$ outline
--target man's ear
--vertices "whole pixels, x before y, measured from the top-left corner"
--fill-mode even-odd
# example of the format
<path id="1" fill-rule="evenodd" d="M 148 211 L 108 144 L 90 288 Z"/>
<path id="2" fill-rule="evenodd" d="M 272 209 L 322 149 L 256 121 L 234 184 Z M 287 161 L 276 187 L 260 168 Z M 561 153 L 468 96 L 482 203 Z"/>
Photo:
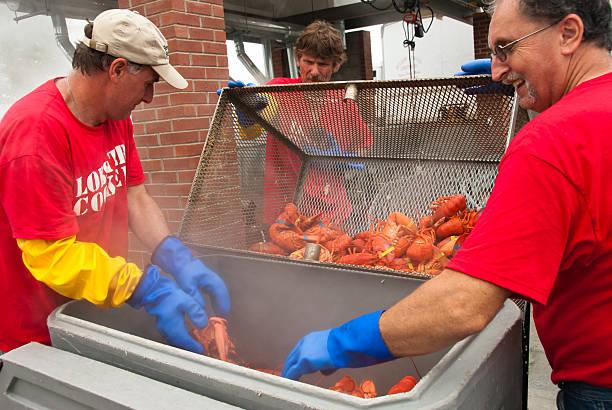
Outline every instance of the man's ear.
<path id="1" fill-rule="evenodd" d="M 128 61 L 123 58 L 116 58 L 111 64 L 108 70 L 109 77 L 112 82 L 116 82 L 128 73 Z"/>
<path id="2" fill-rule="evenodd" d="M 582 20 L 577 14 L 569 14 L 564 19 L 559 22 L 559 28 L 561 33 L 560 46 L 562 54 L 567 55 L 574 54 L 577 48 L 583 43 L 584 25 Z"/>

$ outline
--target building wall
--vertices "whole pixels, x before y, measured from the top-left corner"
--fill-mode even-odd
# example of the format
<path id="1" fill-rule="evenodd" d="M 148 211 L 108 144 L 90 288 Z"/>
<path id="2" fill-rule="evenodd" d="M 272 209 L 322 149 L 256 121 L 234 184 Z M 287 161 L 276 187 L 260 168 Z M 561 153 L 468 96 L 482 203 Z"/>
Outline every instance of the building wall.
<path id="1" fill-rule="evenodd" d="M 477 59 L 484 58 L 488 58 L 490 54 L 487 41 L 490 19 L 490 17 L 485 13 L 479 13 L 473 15 L 473 27 L 474 49 L 474 57 Z"/>
<path id="2" fill-rule="evenodd" d="M 154 22 L 169 41 L 170 61 L 187 80 L 190 85 L 184 90 L 175 90 L 163 81 L 155 85 L 155 99 L 149 104 L 140 104 L 132 115 L 136 143 L 147 179 L 146 188 L 159 205 L 167 219 L 172 233 L 178 232 L 188 196 L 218 98 L 215 91 L 227 82 L 228 70 L 223 0 L 192 1 L 182 0 L 119 0 L 119 7 L 136 10 Z M 149 254 L 131 232 L 129 260 L 143 266 L 149 262 Z"/>
<path id="3" fill-rule="evenodd" d="M 272 48 L 272 58 L 273 76 L 274 78 L 281 77 L 290 77 L 290 71 L 288 58 L 286 49 L 280 48 Z"/>
<path id="4" fill-rule="evenodd" d="M 373 77 L 371 49 L 370 32 L 366 31 L 355 31 L 346 34 L 346 47 L 347 61 L 338 72 L 334 75 L 333 79 L 337 81 L 362 80 L 371 80 Z"/>

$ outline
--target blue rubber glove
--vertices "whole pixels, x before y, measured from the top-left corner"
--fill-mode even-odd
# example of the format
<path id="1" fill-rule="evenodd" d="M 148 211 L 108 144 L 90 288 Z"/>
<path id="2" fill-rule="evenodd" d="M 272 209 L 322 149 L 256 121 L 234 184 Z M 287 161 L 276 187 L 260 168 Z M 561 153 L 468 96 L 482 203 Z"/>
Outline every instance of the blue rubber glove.
<path id="1" fill-rule="evenodd" d="M 388 349 L 380 333 L 379 326 L 379 319 L 384 311 L 380 310 L 358 317 L 336 328 L 311 333 L 302 338 L 293 349 L 286 360 L 282 372 L 282 376 L 290 379 L 297 380 L 305 374 L 321 371 L 328 374 L 339 368 L 352 368 L 368 366 L 392 360 L 396 358 Z"/>
<path id="2" fill-rule="evenodd" d="M 205 308 L 205 301 L 201 291 L 202 289 L 210 296 L 215 314 L 221 316 L 228 316 L 231 306 L 231 301 L 227 287 L 221 278 L 214 272 L 203 264 L 199 259 L 195 258 L 190 250 L 177 238 L 173 236 L 167 236 L 157 247 L 152 256 L 152 262 L 174 277 L 181 289 L 198 302 L 201 307 Z"/>
<path id="3" fill-rule="evenodd" d="M 455 76 L 476 75 L 491 74 L 491 61 L 490 57 L 485 59 L 478 59 L 469 61 L 465 63 L 460 67 L 462 71 L 455 74 Z"/>
<path id="4" fill-rule="evenodd" d="M 236 87 L 240 88 L 246 86 L 253 86 L 256 84 L 252 83 L 246 83 L 246 85 L 243 81 L 237 80 L 229 80 L 227 84 L 229 88 L 236 88 Z M 223 88 L 219 88 L 221 89 L 217 89 L 216 93 L 220 96 L 223 92 Z"/>
<path id="5" fill-rule="evenodd" d="M 255 94 L 252 101 L 247 102 L 254 110 L 258 112 L 266 108 L 269 103 L 267 97 L 259 94 Z M 246 113 L 236 107 L 236 114 L 240 125 L 245 128 L 252 127 L 255 123 L 255 121 L 249 117 Z M 242 81 L 238 80 L 231 80 L 227 82 L 229 88 L 241 88 L 247 86 L 254 86 L 257 84 L 251 83 L 246 84 Z M 217 89 L 217 95 L 221 96 L 223 89 Z"/>
<path id="6" fill-rule="evenodd" d="M 304 148 L 308 151 L 314 155 L 327 156 L 342 156 L 346 157 L 354 156 L 357 154 L 342 151 L 335 138 L 332 133 L 327 133 L 326 138 L 328 142 L 328 148 L 320 148 L 315 146 L 307 145 Z M 366 166 L 362 163 L 354 162 L 350 162 L 346 164 L 350 168 L 359 170 L 363 170 Z"/>
<path id="7" fill-rule="evenodd" d="M 468 61 L 461 66 L 461 71 L 455 74 L 455 76 L 482 75 L 491 75 L 492 71 L 491 65 L 492 63 L 490 58 L 486 58 L 484 59 L 479 59 Z M 470 95 L 496 93 L 500 93 L 507 95 L 513 95 L 514 91 L 512 87 L 499 82 L 493 82 L 487 85 L 483 85 L 464 88 L 465 94 Z"/>
<path id="8" fill-rule="evenodd" d="M 173 280 L 160 274 L 159 267 L 150 264 L 145 271 L 136 289 L 127 303 L 137 310 L 143 307 L 148 314 L 155 317 L 157 330 L 171 345 L 200 354 L 203 354 L 203 346 L 194 340 L 185 326 L 185 314 L 196 328 L 204 328 L 207 324 L 207 317 L 202 307 L 192 298 L 180 289 Z"/>

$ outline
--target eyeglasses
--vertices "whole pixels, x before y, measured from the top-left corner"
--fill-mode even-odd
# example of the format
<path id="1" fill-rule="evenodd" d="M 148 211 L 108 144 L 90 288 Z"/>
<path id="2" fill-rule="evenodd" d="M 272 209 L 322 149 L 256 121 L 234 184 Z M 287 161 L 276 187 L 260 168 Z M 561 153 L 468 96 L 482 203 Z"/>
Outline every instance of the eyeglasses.
<path id="1" fill-rule="evenodd" d="M 494 56 L 501 62 L 505 62 L 507 59 L 509 53 L 511 52 L 515 45 L 524 40 L 549 28 L 559 23 L 558 21 L 545 27 L 539 29 L 533 32 L 523 36 L 504 45 L 496 45 L 492 51 L 491 49 L 491 60 Z"/>

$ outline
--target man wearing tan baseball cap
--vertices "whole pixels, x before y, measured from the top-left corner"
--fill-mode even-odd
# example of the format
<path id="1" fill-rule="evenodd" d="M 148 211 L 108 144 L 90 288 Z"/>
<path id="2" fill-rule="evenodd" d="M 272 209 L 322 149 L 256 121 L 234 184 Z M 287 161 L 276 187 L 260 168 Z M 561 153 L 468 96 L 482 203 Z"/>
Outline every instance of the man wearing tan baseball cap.
<path id="1" fill-rule="evenodd" d="M 189 84 L 169 63 L 167 42 L 157 27 L 143 16 L 128 10 L 107 10 L 85 26 L 85 38 L 76 46 L 71 71 L 67 77 L 49 80 L 14 104 L 0 121 L 0 282 L 0 307 L 6 320 L 0 318 L 0 351 L 8 351 L 31 341 L 51 343 L 45 319 L 54 308 L 70 299 L 85 299 L 98 306 L 114 307 L 126 304 L 145 311 L 156 319 L 158 331 L 169 344 L 198 353 L 204 350 L 185 326 L 186 319 L 199 329 L 207 325 L 207 315 L 204 308 L 204 293 L 208 295 L 218 315 L 228 315 L 231 303 L 227 288 L 219 276 L 202 264 L 178 238 L 172 236 L 162 212 L 144 187 L 145 177 L 134 139 L 130 116 L 135 107 L 153 100 L 155 83 L 161 78 L 176 88 L 185 88 Z M 152 254 L 152 264 L 140 267 L 126 260 L 128 248 L 128 227 Z M 174 278 L 160 275 L 162 269 Z"/>

